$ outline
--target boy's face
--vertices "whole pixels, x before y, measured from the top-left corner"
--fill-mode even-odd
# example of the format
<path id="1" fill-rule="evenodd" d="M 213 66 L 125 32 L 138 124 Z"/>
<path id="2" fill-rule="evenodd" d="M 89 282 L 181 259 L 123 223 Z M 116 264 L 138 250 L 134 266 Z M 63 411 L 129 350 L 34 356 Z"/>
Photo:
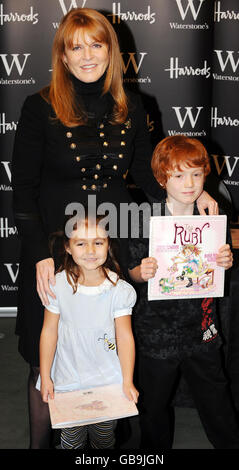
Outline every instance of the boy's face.
<path id="1" fill-rule="evenodd" d="M 203 190 L 204 180 L 205 180 L 203 167 L 190 167 L 182 165 L 180 171 L 176 167 L 172 172 L 169 178 L 166 183 L 166 189 L 168 198 L 168 202 L 172 203 L 177 202 L 185 205 L 189 205 L 195 202 L 195 201 L 200 195 Z"/>

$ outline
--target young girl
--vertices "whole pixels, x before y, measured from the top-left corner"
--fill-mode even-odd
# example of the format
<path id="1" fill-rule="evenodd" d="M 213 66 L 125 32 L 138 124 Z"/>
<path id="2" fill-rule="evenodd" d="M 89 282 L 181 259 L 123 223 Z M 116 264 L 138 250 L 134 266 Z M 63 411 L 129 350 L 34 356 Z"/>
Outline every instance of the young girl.
<path id="1" fill-rule="evenodd" d="M 121 382 L 123 390 L 128 399 L 137 402 L 138 393 L 133 383 L 133 376 L 135 353 L 134 340 L 131 328 L 131 312 L 136 300 L 135 290 L 125 281 L 121 279 L 118 265 L 113 255 L 112 242 L 101 225 L 87 218 L 76 222 L 69 239 L 65 234 L 61 234 L 61 242 L 63 249 L 61 265 L 56 276 L 55 286 L 51 286 L 56 298 L 49 297 L 50 303 L 45 310 L 44 322 L 40 340 L 40 373 L 41 383 L 40 388 L 43 401 L 48 402 L 48 396 L 53 397 L 55 391 L 68 391 Z M 88 435 L 91 447 L 100 449 L 105 448 L 114 448 L 114 421 L 107 422 L 74 428 L 62 429 L 61 436 L 61 447 L 66 449 L 83 448 Z M 112 347 L 106 347 L 108 340 Z"/>

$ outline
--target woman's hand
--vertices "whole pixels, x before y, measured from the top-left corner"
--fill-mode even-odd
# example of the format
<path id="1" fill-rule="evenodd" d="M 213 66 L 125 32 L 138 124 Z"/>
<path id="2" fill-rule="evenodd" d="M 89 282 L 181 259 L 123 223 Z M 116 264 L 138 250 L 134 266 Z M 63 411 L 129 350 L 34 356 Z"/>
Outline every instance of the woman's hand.
<path id="1" fill-rule="evenodd" d="M 138 390 L 137 390 L 132 382 L 128 383 L 123 383 L 123 391 L 126 396 L 130 401 L 134 401 L 134 403 L 136 403 L 138 402 L 138 398 L 139 394 Z"/>
<path id="2" fill-rule="evenodd" d="M 226 270 L 232 267 L 233 261 L 233 255 L 230 248 L 230 245 L 226 244 L 220 248 L 218 253 L 216 257 L 216 261 L 218 266 L 224 267 Z"/>
<path id="3" fill-rule="evenodd" d="M 48 403 L 48 398 L 49 396 L 52 400 L 54 397 L 54 385 L 51 379 L 49 378 L 50 379 L 41 380 L 41 395 L 43 402 Z"/>
<path id="4" fill-rule="evenodd" d="M 205 191 L 203 191 L 197 200 L 197 205 L 200 215 L 206 215 L 205 209 L 209 209 L 208 210 L 209 215 L 218 215 L 219 211 L 218 207 L 218 203 Z"/>
<path id="5" fill-rule="evenodd" d="M 48 294 L 54 298 L 55 298 L 55 294 L 52 291 L 49 286 L 49 282 L 53 285 L 55 285 L 55 269 L 54 262 L 53 258 L 47 258 L 36 263 L 36 271 L 37 291 L 38 293 L 40 298 L 43 305 L 48 305 L 49 301 L 47 295 Z"/>

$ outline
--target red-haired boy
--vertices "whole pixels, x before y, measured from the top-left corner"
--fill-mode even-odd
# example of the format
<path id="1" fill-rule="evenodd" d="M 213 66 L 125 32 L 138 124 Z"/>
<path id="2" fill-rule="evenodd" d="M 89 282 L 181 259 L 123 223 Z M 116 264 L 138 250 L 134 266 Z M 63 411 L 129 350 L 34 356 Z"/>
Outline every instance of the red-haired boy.
<path id="1" fill-rule="evenodd" d="M 214 448 L 239 448 L 239 430 L 229 392 L 227 381 L 223 373 L 220 352 L 221 340 L 218 334 L 214 299 L 190 299 L 154 301 L 147 301 L 147 281 L 155 275 L 157 268 L 157 259 L 148 256 L 148 238 L 130 239 L 129 247 L 130 251 L 129 272 L 131 279 L 140 283 L 139 297 L 134 316 L 134 329 L 138 351 L 139 365 L 141 448 L 171 449 L 172 443 L 169 408 L 179 374 L 181 371 L 189 386 L 207 436 Z M 158 182 L 166 191 L 166 198 L 162 206 L 161 215 L 197 215 L 198 211 L 195 202 L 202 192 L 205 179 L 210 171 L 209 157 L 205 148 L 199 140 L 177 135 L 165 138 L 155 148 L 152 159 L 152 170 Z M 232 256 L 230 244 L 221 247 L 217 256 L 217 264 L 228 270 L 232 265 Z M 205 324 L 205 309 L 207 310 L 208 330 L 203 332 Z"/>

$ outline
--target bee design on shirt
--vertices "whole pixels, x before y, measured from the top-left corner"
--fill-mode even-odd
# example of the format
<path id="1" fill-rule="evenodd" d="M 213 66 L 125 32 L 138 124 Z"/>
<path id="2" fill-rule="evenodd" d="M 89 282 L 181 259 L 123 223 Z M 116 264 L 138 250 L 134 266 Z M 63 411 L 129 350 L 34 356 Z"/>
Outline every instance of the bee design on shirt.
<path id="1" fill-rule="evenodd" d="M 104 342 L 104 349 L 107 351 L 111 350 L 115 350 L 116 346 L 112 341 L 114 340 L 113 338 L 109 340 L 107 337 L 107 334 L 105 333 L 103 338 L 98 338 L 98 341 L 103 340 Z"/>

